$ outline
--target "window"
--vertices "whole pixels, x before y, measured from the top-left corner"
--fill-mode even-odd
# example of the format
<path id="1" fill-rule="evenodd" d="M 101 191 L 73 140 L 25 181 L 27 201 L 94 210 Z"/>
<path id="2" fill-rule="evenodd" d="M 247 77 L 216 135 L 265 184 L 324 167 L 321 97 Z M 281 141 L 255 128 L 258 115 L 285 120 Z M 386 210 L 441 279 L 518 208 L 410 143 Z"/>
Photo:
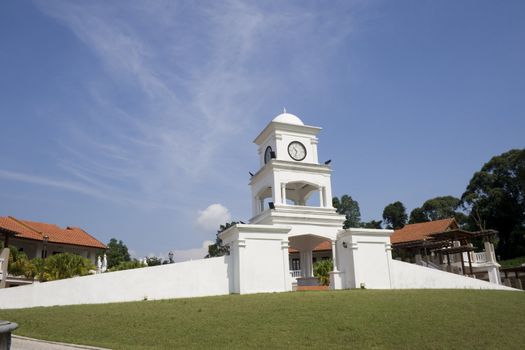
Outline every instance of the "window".
<path id="1" fill-rule="evenodd" d="M 294 258 L 293 260 L 292 258 L 291 270 L 298 270 L 302 269 L 300 267 L 300 259 L 296 258 Z"/>

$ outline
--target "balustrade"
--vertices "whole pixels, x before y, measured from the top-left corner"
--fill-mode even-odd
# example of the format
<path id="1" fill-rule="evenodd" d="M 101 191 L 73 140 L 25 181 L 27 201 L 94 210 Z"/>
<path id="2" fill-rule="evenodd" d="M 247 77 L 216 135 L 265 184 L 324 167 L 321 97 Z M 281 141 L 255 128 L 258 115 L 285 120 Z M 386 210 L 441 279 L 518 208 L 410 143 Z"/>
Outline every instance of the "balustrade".
<path id="1" fill-rule="evenodd" d="M 301 270 L 290 270 L 291 277 L 296 278 L 301 277 Z"/>
<path id="2" fill-rule="evenodd" d="M 487 262 L 486 252 L 476 252 L 478 253 L 474 253 L 474 262 L 481 263 Z"/>

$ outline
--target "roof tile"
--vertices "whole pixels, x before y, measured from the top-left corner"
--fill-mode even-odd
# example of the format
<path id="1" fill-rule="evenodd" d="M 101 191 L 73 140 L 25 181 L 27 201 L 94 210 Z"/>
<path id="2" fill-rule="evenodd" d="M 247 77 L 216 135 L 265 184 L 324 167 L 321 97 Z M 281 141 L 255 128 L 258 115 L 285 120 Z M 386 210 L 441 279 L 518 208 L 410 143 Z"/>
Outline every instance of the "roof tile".
<path id="1" fill-rule="evenodd" d="M 401 229 L 395 230 L 390 238 L 392 244 L 404 242 L 416 241 L 426 239 L 428 238 L 430 234 L 441 232 L 448 230 L 448 229 L 457 228 L 457 225 L 454 218 L 450 218 L 448 219 L 444 219 L 421 223 L 411 224 L 406 225 Z"/>
<path id="2" fill-rule="evenodd" d="M 0 217 L 0 228 L 16 233 L 16 237 L 42 241 L 46 234 L 49 238 L 49 242 L 84 246 L 104 249 L 107 247 L 95 238 L 83 230 L 77 227 L 68 227 L 64 229 L 56 225 L 17 219 L 11 216 L 6 217 Z"/>

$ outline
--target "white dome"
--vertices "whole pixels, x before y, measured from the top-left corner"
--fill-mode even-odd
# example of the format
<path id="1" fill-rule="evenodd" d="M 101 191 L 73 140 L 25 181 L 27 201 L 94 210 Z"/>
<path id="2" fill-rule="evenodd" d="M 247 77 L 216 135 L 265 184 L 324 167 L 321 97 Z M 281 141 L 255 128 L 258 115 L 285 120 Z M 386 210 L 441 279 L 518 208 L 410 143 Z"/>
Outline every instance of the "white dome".
<path id="1" fill-rule="evenodd" d="M 304 125 L 300 118 L 292 114 L 284 112 L 273 119 L 274 122 L 278 122 L 282 123 L 298 125 Z"/>

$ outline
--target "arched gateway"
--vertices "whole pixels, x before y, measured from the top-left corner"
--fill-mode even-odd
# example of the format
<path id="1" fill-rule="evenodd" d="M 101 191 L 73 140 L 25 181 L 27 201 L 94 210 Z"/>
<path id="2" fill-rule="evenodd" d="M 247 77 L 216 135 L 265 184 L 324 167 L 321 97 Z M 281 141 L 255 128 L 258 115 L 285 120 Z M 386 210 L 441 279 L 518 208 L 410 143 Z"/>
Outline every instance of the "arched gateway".
<path id="1" fill-rule="evenodd" d="M 327 257 L 334 259 L 334 269 L 331 280 L 331 288 L 351 288 L 365 282 L 356 270 L 358 237 L 366 236 L 372 251 L 370 258 L 379 258 L 384 264 L 391 258 L 389 239 L 391 230 L 365 230 L 361 229 L 341 230 L 345 217 L 338 214 L 332 206 L 331 165 L 319 163 L 317 150 L 319 127 L 305 125 L 297 116 L 285 112 L 274 118 L 253 141 L 258 147 L 260 169 L 251 177 L 252 211 L 253 216 L 249 224 L 240 224 L 220 234 L 222 239 L 229 246 L 232 258 L 231 277 L 233 290 L 240 293 L 265 291 L 290 290 L 297 277 L 312 277 L 313 253 L 315 247 L 322 243 L 328 247 Z M 388 267 L 381 275 L 382 282 L 371 284 L 378 288 L 390 288 Z M 369 260 L 365 255 L 361 259 Z M 341 267 L 341 261 L 347 265 Z"/>

